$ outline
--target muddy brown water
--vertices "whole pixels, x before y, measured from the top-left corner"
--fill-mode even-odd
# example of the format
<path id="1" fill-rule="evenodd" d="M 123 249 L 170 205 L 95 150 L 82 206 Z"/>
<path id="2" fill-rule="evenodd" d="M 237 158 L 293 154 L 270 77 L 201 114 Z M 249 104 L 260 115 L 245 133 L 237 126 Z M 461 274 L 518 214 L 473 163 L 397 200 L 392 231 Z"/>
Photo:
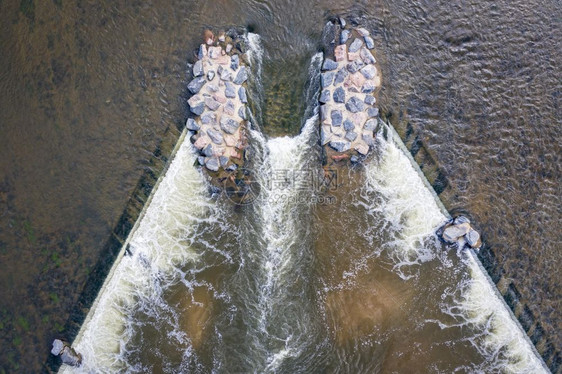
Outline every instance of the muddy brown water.
<path id="1" fill-rule="evenodd" d="M 373 2 L 183 2 L 131 3 L 66 1 L 40 2 L 27 0 L 1 2 L 0 75 L 0 285 L 0 366 L 6 372 L 37 372 L 43 370 L 52 338 L 67 334 L 63 326 L 141 174 L 148 168 L 160 169 L 147 162 L 162 139 L 173 145 L 187 116 L 185 87 L 189 78 L 187 65 L 205 27 L 248 26 L 262 37 L 264 48 L 264 130 L 271 134 L 296 133 L 304 110 L 303 93 L 310 56 L 317 51 L 323 25 L 330 14 L 352 15 L 373 32 L 384 80 L 379 106 L 402 133 L 410 123 L 443 168 L 451 187 L 443 198 L 450 210 L 467 212 L 482 230 L 485 241 L 492 246 L 503 275 L 513 283 L 541 326 L 554 353 L 562 348 L 560 301 L 561 190 L 560 185 L 562 61 L 562 10 L 557 1 L 536 2 L 502 1 L 493 4 L 481 1 L 422 3 Z M 352 294 L 325 295 L 335 305 L 346 304 Z M 352 330 L 369 329 L 368 317 L 365 327 L 344 323 Z M 331 312 L 336 330 L 341 317 Z M 346 329 L 336 338 L 345 339 Z"/>

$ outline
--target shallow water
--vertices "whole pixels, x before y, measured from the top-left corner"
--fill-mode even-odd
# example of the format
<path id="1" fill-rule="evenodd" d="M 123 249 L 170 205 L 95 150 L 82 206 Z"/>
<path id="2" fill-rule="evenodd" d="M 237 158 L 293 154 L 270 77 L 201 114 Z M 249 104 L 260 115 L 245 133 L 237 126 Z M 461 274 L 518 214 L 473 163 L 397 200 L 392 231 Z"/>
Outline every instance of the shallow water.
<path id="1" fill-rule="evenodd" d="M 380 104 L 383 112 L 424 131 L 425 140 L 445 169 L 454 192 L 446 201 L 450 207 L 468 212 L 481 227 L 485 240 L 494 246 L 498 260 L 539 319 L 553 346 L 560 351 L 559 268 L 560 174 L 560 70 L 561 10 L 556 1 L 535 3 L 506 1 L 492 4 L 474 1 L 458 5 L 447 2 L 410 4 L 391 2 L 298 2 L 160 2 L 156 5 L 76 2 L 40 2 L 1 3 L 0 76 L 0 200 L 2 216 L 0 223 L 1 338 L 4 348 L 0 361 L 5 371 L 39 371 L 52 337 L 65 335 L 64 327 L 67 316 L 142 170 L 157 166 L 145 164 L 160 138 L 173 144 L 185 119 L 187 65 L 205 27 L 251 26 L 261 35 L 264 47 L 264 112 L 260 121 L 265 132 L 278 135 L 298 133 L 303 118 L 308 61 L 318 48 L 320 33 L 329 13 L 360 14 L 361 22 L 373 31 L 384 80 Z M 197 291 L 194 303 L 211 298 L 208 292 Z M 336 305 L 351 296 L 325 295 Z M 295 74 L 270 72 L 287 69 Z M 192 326 L 195 321 L 180 322 Z"/>

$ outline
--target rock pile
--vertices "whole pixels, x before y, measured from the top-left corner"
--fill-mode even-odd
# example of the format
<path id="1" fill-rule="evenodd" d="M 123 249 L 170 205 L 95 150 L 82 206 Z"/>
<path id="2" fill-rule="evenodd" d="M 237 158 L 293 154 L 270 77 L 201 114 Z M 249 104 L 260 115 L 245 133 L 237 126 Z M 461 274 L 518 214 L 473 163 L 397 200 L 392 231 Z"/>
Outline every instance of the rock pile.
<path id="1" fill-rule="evenodd" d="M 479 249 L 482 244 L 479 233 L 471 227 L 469 219 L 463 216 L 459 216 L 449 223 L 442 229 L 442 233 L 441 235 L 444 241 L 451 244 L 456 243 L 462 248 L 466 244 L 474 249 Z"/>
<path id="2" fill-rule="evenodd" d="M 247 144 L 245 135 L 247 119 L 246 104 L 248 99 L 244 84 L 248 78 L 249 71 L 244 62 L 245 57 L 240 47 L 240 42 L 222 33 L 217 37 L 211 31 L 205 31 L 205 43 L 200 45 L 197 56 L 198 60 L 193 65 L 193 73 L 194 79 L 188 84 L 187 88 L 193 96 L 188 100 L 189 108 L 194 117 L 188 119 L 186 125 L 187 129 L 194 132 L 192 139 L 195 147 L 199 152 L 198 162 L 216 177 L 234 174 L 244 162 L 244 150 Z"/>
<path id="3" fill-rule="evenodd" d="M 352 28 L 340 17 L 338 24 L 331 22 L 327 25 L 328 44 L 333 47 L 333 55 L 326 55 L 322 66 L 320 103 L 321 127 L 321 144 L 325 147 L 328 157 L 336 161 L 349 158 L 353 162 L 359 161 L 362 157 L 366 156 L 375 143 L 375 132 L 378 122 L 378 112 L 375 95 L 381 85 L 381 77 L 376 65 L 376 60 L 372 52 L 374 44 L 369 32 L 363 28 Z"/>
<path id="4" fill-rule="evenodd" d="M 58 339 L 55 339 L 52 344 L 51 354 L 61 357 L 63 363 L 68 365 L 75 366 L 80 366 L 82 362 L 82 355 L 76 352 L 69 344 L 62 341 Z"/>

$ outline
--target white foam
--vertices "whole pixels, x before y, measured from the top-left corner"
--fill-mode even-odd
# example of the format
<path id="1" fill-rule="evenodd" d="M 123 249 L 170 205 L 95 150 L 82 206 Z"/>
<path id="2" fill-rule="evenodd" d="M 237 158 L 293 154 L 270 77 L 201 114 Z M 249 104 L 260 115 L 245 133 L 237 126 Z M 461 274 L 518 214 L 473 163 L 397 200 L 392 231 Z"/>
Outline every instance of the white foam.
<path id="1" fill-rule="evenodd" d="M 206 197 L 206 187 L 202 176 L 193 166 L 194 158 L 189 141 L 184 141 L 179 148 L 165 176 L 158 185 L 155 193 L 131 238 L 130 243 L 131 256 L 126 256 L 122 258 L 99 297 L 94 313 L 89 320 L 80 339 L 74 342 L 76 350 L 82 353 L 84 358 L 81 368 L 61 367 L 61 371 L 81 373 L 86 372 L 113 372 L 125 369 L 127 364 L 122 360 L 126 345 L 132 334 L 132 329 L 128 327 L 128 318 L 134 311 L 140 300 L 155 299 L 161 291 L 159 284 L 166 278 L 173 278 L 178 266 L 197 259 L 197 254 L 190 250 L 189 244 L 194 225 L 204 218 L 211 204 Z"/>
<path id="2" fill-rule="evenodd" d="M 387 242 L 385 246 L 396 261 L 396 269 L 400 271 L 401 267 L 431 260 L 435 255 L 431 246 L 426 245 L 425 241 L 429 237 L 433 236 L 437 228 L 441 226 L 447 219 L 439 209 L 432 194 L 425 186 L 422 180 L 413 167 L 410 161 L 395 144 L 392 140 L 386 141 L 378 134 L 378 149 L 380 149 L 380 157 L 374 159 L 365 165 L 366 173 L 365 200 L 370 201 L 374 194 L 383 197 L 366 208 L 382 213 L 384 217 L 386 226 L 393 234 L 394 239 Z M 402 277 L 407 278 L 408 276 L 400 272 Z"/>
<path id="3" fill-rule="evenodd" d="M 510 373 L 549 373 L 544 366 L 542 360 L 538 358 L 517 322 L 513 320 L 505 305 L 498 297 L 488 279 L 484 274 L 472 256 L 467 256 L 471 279 L 465 291 L 460 306 L 465 313 L 467 322 L 479 327 L 484 332 L 472 343 L 496 366 L 501 365 L 501 370 Z"/>

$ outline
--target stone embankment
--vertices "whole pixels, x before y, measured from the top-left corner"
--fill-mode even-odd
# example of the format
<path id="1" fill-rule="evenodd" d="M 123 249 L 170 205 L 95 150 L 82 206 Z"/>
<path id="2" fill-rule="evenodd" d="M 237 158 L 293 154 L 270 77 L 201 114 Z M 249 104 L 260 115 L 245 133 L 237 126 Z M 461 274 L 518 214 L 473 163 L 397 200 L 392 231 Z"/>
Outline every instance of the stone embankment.
<path id="1" fill-rule="evenodd" d="M 328 22 L 324 33 L 327 40 L 325 58 L 322 66 L 320 102 L 321 132 L 321 143 L 325 150 L 328 164 L 349 160 L 353 163 L 358 162 L 366 156 L 375 144 L 375 133 L 378 123 L 378 110 L 376 106 L 376 95 L 381 85 L 381 78 L 373 52 L 374 42 L 370 35 L 369 31 L 362 27 L 352 28 L 341 18 L 336 22 Z"/>
<path id="2" fill-rule="evenodd" d="M 482 244 L 480 235 L 471 225 L 469 219 L 463 216 L 456 217 L 452 222 L 447 224 L 440 230 L 441 236 L 445 242 L 452 244 L 456 243 L 461 249 L 466 245 L 478 251 Z"/>
<path id="3" fill-rule="evenodd" d="M 243 41 L 235 35 L 228 35 L 221 33 L 216 36 L 211 31 L 205 31 L 205 43 L 200 46 L 197 55 L 197 59 L 192 68 L 194 79 L 186 86 L 192 95 L 188 102 L 192 116 L 186 122 L 187 129 L 193 132 L 192 141 L 199 154 L 198 163 L 206 169 L 214 182 L 223 186 L 229 183 L 235 186 L 235 179 L 244 162 L 245 151 L 247 144 L 246 136 L 247 118 L 247 111 L 246 106 L 248 99 L 245 86 L 249 73 L 243 48 Z"/>

